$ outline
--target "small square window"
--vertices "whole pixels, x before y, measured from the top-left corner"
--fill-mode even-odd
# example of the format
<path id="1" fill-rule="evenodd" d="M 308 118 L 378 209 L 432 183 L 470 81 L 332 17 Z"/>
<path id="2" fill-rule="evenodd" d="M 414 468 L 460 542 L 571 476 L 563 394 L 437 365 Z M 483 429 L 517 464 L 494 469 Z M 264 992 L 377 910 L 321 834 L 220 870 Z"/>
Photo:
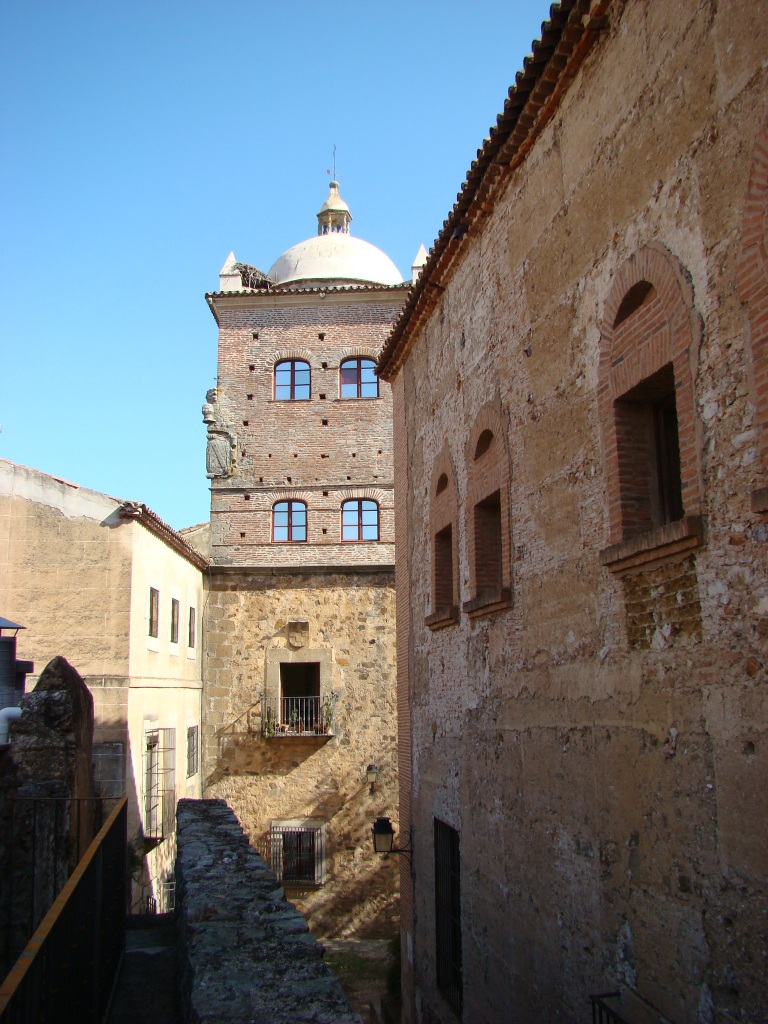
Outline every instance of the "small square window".
<path id="1" fill-rule="evenodd" d="M 270 841 L 271 866 L 278 880 L 286 884 L 321 885 L 325 880 L 325 824 L 306 820 L 272 822 Z"/>

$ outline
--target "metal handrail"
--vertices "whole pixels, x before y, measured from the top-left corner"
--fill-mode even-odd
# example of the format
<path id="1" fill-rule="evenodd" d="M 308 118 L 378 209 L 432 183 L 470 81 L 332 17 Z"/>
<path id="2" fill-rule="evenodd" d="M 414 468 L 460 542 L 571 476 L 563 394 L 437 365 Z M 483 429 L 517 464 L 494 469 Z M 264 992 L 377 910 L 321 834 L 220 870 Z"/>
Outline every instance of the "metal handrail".
<path id="1" fill-rule="evenodd" d="M 593 1024 L 627 1024 L 626 1020 L 610 1006 L 604 1001 L 607 999 L 621 999 L 621 991 L 606 992 L 608 993 L 594 994 L 589 996 L 591 1002 L 592 1012 L 592 1020 Z"/>
<path id="2" fill-rule="evenodd" d="M 0 987 L 0 1023 L 12 1024 L 99 1024 L 104 1018 L 123 954 L 126 910 L 126 890 L 127 798 L 122 798 L 86 852 Z"/>

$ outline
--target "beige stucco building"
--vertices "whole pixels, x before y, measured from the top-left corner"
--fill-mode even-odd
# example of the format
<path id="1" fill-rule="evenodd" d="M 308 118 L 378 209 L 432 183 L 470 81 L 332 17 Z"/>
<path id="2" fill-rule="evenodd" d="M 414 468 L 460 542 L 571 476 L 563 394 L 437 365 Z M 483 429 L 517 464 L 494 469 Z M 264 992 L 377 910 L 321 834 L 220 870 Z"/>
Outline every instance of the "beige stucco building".
<path id="1" fill-rule="evenodd" d="M 401 821 L 414 850 L 402 865 L 405 1020 L 429 1024 L 588 1020 L 591 994 L 607 993 L 600 1019 L 681 1024 L 768 1020 L 767 694 L 768 584 L 768 270 L 766 238 L 768 199 L 768 21 L 760 4 L 565 0 L 554 6 L 460 192 L 378 365 L 394 396 L 400 728 Z"/>
<path id="2" fill-rule="evenodd" d="M 0 606 L 6 616 L 26 627 L 18 636 L 17 657 L 34 661 L 38 675 L 53 656 L 62 655 L 80 672 L 94 698 L 94 759 L 101 796 L 129 796 L 129 840 L 135 853 L 133 904 L 165 909 L 172 902 L 176 798 L 201 794 L 200 752 L 202 639 L 201 621 L 204 604 L 204 559 L 145 506 L 117 499 L 0 459 Z M 27 690 L 34 686 L 36 675 L 27 679 Z"/>

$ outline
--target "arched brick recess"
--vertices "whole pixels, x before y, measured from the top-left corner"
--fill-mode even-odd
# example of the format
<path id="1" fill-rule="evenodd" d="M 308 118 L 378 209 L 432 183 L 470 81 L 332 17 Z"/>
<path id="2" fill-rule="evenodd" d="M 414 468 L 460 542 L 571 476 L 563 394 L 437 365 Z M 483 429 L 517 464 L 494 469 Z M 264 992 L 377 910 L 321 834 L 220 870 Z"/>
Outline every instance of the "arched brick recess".
<path id="1" fill-rule="evenodd" d="M 433 614 L 441 618 L 446 610 L 458 605 L 459 596 L 458 549 L 458 497 L 455 473 L 447 444 L 445 444 L 435 461 L 430 484 L 430 540 L 432 548 L 431 567 L 431 597 Z"/>
<path id="2" fill-rule="evenodd" d="M 263 366 L 264 370 L 269 373 L 273 372 L 276 365 L 280 362 L 290 360 L 300 360 L 308 363 L 312 368 L 312 361 L 313 355 L 309 350 L 301 349 L 285 349 L 275 351 L 268 355 L 264 361 Z"/>
<path id="3" fill-rule="evenodd" d="M 469 613 L 482 606 L 482 592 L 509 590 L 512 584 L 512 547 L 510 499 L 510 465 L 507 447 L 507 435 L 497 403 L 490 402 L 480 409 L 469 437 L 465 452 L 467 477 L 466 530 L 470 575 L 471 596 L 465 607 Z M 500 550 L 489 560 L 488 553 L 478 548 L 487 534 L 478 526 L 477 517 L 493 495 L 498 495 L 498 516 L 500 532 Z M 498 579 L 490 585 L 485 572 L 498 561 Z M 493 437 L 486 447 L 487 431 Z M 510 595 L 506 594 L 503 599 L 508 601 Z"/>
<path id="4" fill-rule="evenodd" d="M 742 224 L 741 251 L 737 272 L 737 283 L 741 300 L 747 308 L 750 336 L 753 376 L 753 393 L 758 418 L 761 457 L 764 468 L 768 469 L 768 120 L 767 116 L 755 145 Z"/>
<path id="5" fill-rule="evenodd" d="M 703 491 L 699 454 L 701 446 L 694 397 L 694 374 L 701 337 L 701 320 L 694 306 L 693 290 L 688 276 L 677 259 L 663 245 L 651 243 L 631 256 L 619 269 L 605 304 L 601 333 L 597 394 L 607 482 L 610 531 L 610 543 L 617 544 L 639 531 L 631 525 L 626 480 L 622 489 L 618 430 L 615 402 L 672 363 L 679 446 L 682 510 L 687 517 L 701 513 Z M 629 443 L 626 437 L 620 441 L 625 445 Z"/>
<path id="6" fill-rule="evenodd" d="M 370 349 L 358 346 L 353 348 L 346 348 L 341 350 L 338 355 L 339 366 L 345 359 L 356 358 L 362 358 L 369 359 L 376 362 L 378 354 Z"/>

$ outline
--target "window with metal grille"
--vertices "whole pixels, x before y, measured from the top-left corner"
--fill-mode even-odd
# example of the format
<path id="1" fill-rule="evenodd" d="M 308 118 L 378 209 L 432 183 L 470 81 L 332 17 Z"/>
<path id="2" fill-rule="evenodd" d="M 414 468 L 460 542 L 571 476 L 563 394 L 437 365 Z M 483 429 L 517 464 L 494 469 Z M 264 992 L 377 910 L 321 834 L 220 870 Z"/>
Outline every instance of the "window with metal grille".
<path id="1" fill-rule="evenodd" d="M 463 1003 L 460 871 L 459 832 L 435 817 L 434 822 L 435 887 L 435 928 L 437 984 L 440 991 L 453 1010 L 461 1016 Z"/>
<path id="2" fill-rule="evenodd" d="M 355 499 L 342 503 L 342 541 L 377 541 L 379 537 L 379 510 L 376 501 Z"/>
<path id="3" fill-rule="evenodd" d="M 199 727 L 195 725 L 187 728 L 187 778 L 191 777 L 198 773 L 199 765 Z"/>
<path id="4" fill-rule="evenodd" d="M 175 738 L 175 729 L 168 728 L 150 729 L 146 732 L 144 755 L 144 838 L 160 839 L 175 832 L 175 811 L 176 807 L 175 780 L 175 763 L 176 759 Z"/>
<path id="5" fill-rule="evenodd" d="M 159 592 L 157 589 L 150 587 L 149 596 L 149 619 L 148 634 L 150 637 L 159 638 Z"/>
<path id="6" fill-rule="evenodd" d="M 178 599 L 171 599 L 171 614 L 170 637 L 171 643 L 178 644 L 179 636 L 179 617 L 180 607 Z"/>
<path id="7" fill-rule="evenodd" d="M 378 398 L 379 394 L 378 378 L 375 373 L 375 363 L 373 359 L 356 358 L 343 361 L 340 367 L 340 398 Z"/>
<path id="8" fill-rule="evenodd" d="M 310 400 L 311 374 L 309 363 L 299 360 L 285 360 L 275 364 L 274 377 L 274 399 L 279 400 Z"/>
<path id="9" fill-rule="evenodd" d="M 196 644 L 196 610 L 194 607 L 190 607 L 189 611 L 188 630 L 188 647 L 191 649 L 195 648 Z"/>
<path id="10" fill-rule="evenodd" d="M 272 528 L 272 540 L 277 543 L 296 542 L 305 542 L 307 538 L 307 508 L 305 503 L 296 501 L 277 502 L 273 507 Z"/>
<path id="11" fill-rule="evenodd" d="M 270 843 L 271 866 L 278 880 L 287 883 L 319 885 L 324 883 L 325 855 L 325 823 L 300 824 L 295 821 L 274 821 L 271 828 Z"/>

